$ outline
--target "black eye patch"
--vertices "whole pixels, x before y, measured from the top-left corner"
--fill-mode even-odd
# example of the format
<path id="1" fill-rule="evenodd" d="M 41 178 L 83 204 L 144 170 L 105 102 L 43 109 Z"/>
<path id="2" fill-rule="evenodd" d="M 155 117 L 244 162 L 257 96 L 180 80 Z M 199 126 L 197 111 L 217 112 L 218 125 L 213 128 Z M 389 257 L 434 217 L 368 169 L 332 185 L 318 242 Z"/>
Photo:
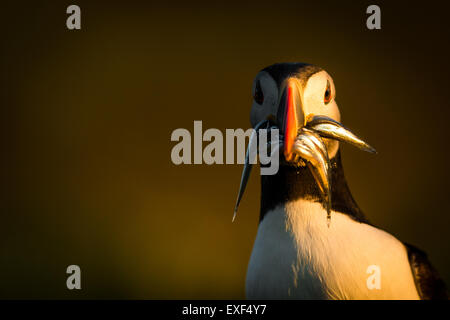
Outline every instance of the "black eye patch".
<path id="1" fill-rule="evenodd" d="M 254 95 L 253 97 L 256 103 L 261 105 L 264 101 L 264 96 L 261 87 L 260 81 L 259 79 L 256 83 Z"/>
<path id="2" fill-rule="evenodd" d="M 329 80 L 327 80 L 327 85 L 324 95 L 324 103 L 327 104 L 331 101 L 332 97 L 331 96 L 331 88 Z"/>

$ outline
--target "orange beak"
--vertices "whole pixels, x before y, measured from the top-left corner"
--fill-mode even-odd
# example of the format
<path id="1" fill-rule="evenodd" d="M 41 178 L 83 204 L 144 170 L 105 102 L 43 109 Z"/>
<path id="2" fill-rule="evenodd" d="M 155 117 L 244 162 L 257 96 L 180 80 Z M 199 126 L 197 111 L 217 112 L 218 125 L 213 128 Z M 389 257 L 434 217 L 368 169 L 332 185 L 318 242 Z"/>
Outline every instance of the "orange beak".
<path id="1" fill-rule="evenodd" d="M 284 135 L 284 155 L 286 160 L 288 161 L 292 160 L 293 155 L 292 151 L 294 143 L 298 133 L 299 127 L 303 122 L 303 111 L 301 108 L 300 93 L 299 95 L 298 85 L 295 80 L 288 79 L 285 91 L 285 103 L 284 108 L 281 108 L 284 114 L 282 114 L 283 118 L 283 124 L 282 131 Z"/>

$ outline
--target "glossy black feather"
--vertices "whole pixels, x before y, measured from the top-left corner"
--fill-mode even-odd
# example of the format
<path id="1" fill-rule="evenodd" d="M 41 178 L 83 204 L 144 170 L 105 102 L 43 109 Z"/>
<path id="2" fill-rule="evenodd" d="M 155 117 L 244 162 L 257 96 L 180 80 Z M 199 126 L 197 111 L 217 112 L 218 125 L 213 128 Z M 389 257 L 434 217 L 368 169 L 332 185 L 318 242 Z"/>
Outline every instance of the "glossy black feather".
<path id="1" fill-rule="evenodd" d="M 436 270 L 429 261 L 426 253 L 414 246 L 406 243 L 404 243 L 407 250 L 408 256 L 416 287 L 422 300 L 449 300 L 448 291 L 444 282 L 441 278 Z"/>
<path id="2" fill-rule="evenodd" d="M 301 199 L 310 200 L 322 203 L 322 196 L 318 186 L 309 168 L 305 167 L 295 167 L 288 165 L 281 165 L 277 174 L 272 176 L 266 175 L 261 177 L 261 199 L 260 222 L 264 218 L 265 214 L 277 206 L 287 202 Z M 355 220 L 359 222 L 369 223 L 352 196 L 346 181 L 341 160 L 340 151 L 335 156 L 331 161 L 332 168 L 331 171 L 331 204 L 332 210 L 346 214 Z"/>

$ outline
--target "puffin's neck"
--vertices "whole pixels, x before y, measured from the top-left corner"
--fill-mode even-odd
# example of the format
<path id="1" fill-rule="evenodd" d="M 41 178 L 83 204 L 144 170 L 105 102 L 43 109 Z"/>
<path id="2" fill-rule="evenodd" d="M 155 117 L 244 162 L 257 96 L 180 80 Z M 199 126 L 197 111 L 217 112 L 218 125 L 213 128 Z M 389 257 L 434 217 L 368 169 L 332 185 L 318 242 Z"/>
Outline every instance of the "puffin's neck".
<path id="1" fill-rule="evenodd" d="M 280 166 L 278 173 L 275 175 L 261 175 L 261 203 L 260 222 L 264 219 L 265 215 L 279 205 L 283 205 L 289 202 L 302 199 L 318 202 L 322 202 L 322 196 L 315 180 L 309 168 L 305 167 L 298 168 L 287 166 Z M 340 152 L 339 150 L 335 156 L 331 161 L 332 168 L 331 191 L 332 210 L 340 212 L 348 215 L 357 221 L 368 223 L 363 213 L 356 203 L 351 194 L 345 178 L 341 161 Z"/>

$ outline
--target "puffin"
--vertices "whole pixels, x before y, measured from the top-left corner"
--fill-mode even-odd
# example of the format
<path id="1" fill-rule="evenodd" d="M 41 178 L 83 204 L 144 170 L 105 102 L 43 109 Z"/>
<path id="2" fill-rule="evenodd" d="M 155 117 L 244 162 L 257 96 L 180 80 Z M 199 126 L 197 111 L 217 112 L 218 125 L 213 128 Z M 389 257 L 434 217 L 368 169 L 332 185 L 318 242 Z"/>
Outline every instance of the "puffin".
<path id="1" fill-rule="evenodd" d="M 259 224 L 247 270 L 245 289 L 247 299 L 363 300 L 393 300 L 448 299 L 447 287 L 423 251 L 412 245 L 402 242 L 392 235 L 370 223 L 354 199 L 345 178 L 339 144 L 348 143 L 364 151 L 376 154 L 376 150 L 341 124 L 341 116 L 336 100 L 336 91 L 333 79 L 324 69 L 308 63 L 277 63 L 261 70 L 255 77 L 252 88 L 253 100 L 249 119 L 255 132 L 249 140 L 257 140 L 257 131 L 278 129 L 278 143 L 267 147 L 274 152 L 278 150 L 279 168 L 276 174 L 261 175 L 261 194 Z M 249 178 L 252 165 L 247 151 L 234 213 L 233 222 Z"/>

